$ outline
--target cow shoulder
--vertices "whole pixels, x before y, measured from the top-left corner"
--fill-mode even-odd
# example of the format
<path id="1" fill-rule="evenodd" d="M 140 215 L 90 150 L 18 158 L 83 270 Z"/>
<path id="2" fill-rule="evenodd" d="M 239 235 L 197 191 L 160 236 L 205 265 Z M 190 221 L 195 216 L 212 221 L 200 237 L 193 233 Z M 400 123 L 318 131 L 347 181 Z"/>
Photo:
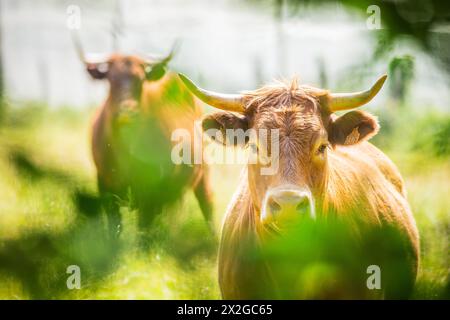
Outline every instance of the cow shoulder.
<path id="1" fill-rule="evenodd" d="M 398 169 L 391 159 L 375 146 L 369 142 L 365 141 L 358 144 L 347 146 L 340 146 L 336 147 L 336 151 L 342 156 L 346 157 L 346 161 L 355 162 L 354 168 L 360 168 L 362 174 L 366 174 L 372 170 L 374 175 L 378 170 L 384 179 L 386 179 L 402 196 L 406 197 L 406 190 L 403 179 Z"/>
<path id="2" fill-rule="evenodd" d="M 372 144 L 368 142 L 364 143 L 360 146 L 364 149 L 365 153 L 369 155 L 383 175 L 396 189 L 401 194 L 406 198 L 406 190 L 403 179 L 397 167 L 389 157 L 385 155 L 382 151 Z"/>

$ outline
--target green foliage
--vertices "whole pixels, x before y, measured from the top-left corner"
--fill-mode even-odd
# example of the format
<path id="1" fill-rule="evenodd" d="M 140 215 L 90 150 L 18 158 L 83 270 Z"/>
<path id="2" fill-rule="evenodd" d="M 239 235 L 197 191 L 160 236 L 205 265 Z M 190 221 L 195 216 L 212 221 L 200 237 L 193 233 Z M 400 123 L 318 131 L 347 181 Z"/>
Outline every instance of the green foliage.
<path id="1" fill-rule="evenodd" d="M 346 213 L 342 215 L 354 219 L 337 219 L 328 214 L 326 218 L 318 218 L 314 220 L 304 217 L 284 228 L 282 235 L 275 236 L 271 239 L 264 239 L 265 245 L 262 253 L 256 252 L 255 257 L 271 267 L 272 273 L 278 285 L 275 292 L 270 292 L 267 287 L 259 287 L 255 290 L 260 294 L 265 291 L 267 296 L 288 299 L 316 299 L 337 298 L 344 299 L 367 298 L 381 298 L 380 291 L 367 289 L 366 282 L 368 275 L 367 270 L 370 265 L 378 265 L 382 271 L 386 298 L 407 298 L 411 293 L 411 287 L 412 275 L 407 273 L 409 260 L 404 250 L 404 239 L 397 229 L 387 226 L 382 226 L 375 229 L 371 226 L 356 221 L 363 213 L 356 211 Z"/>
<path id="2" fill-rule="evenodd" d="M 414 58 L 408 54 L 404 56 L 398 57 L 393 58 L 389 64 L 389 73 L 390 79 L 389 84 L 391 95 L 394 99 L 398 100 L 401 103 L 403 103 L 407 94 L 408 89 L 414 76 Z"/>
<path id="3" fill-rule="evenodd" d="M 437 128 L 435 133 L 433 135 L 433 144 L 436 155 L 441 156 L 450 156 L 450 116 L 446 121 L 442 121 L 441 125 Z"/>
<path id="4" fill-rule="evenodd" d="M 420 154 L 429 158 L 432 164 L 434 160 L 445 159 L 450 155 L 450 115 L 436 111 L 431 111 L 427 113 L 420 113 L 413 111 L 409 108 L 405 108 L 401 110 L 392 109 L 381 111 L 378 118 L 381 128 L 380 132 L 371 141 L 383 149 L 394 150 L 406 153 Z"/>
<path id="5" fill-rule="evenodd" d="M 411 137 L 413 142 L 411 147 L 415 151 L 419 151 L 431 153 L 433 156 L 442 157 L 446 157 L 450 156 L 450 116 L 443 114 L 429 114 L 429 115 L 421 119 L 417 123 Z"/>

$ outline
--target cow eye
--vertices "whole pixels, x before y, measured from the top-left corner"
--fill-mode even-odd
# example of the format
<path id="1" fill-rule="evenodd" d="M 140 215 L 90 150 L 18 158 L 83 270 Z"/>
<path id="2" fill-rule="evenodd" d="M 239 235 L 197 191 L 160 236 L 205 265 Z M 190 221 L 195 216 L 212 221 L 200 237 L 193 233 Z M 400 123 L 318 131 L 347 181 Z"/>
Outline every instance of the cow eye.
<path id="1" fill-rule="evenodd" d="M 325 153 L 326 150 L 328 146 L 327 144 L 321 144 L 318 149 L 317 151 L 319 153 L 317 154 L 321 154 Z"/>

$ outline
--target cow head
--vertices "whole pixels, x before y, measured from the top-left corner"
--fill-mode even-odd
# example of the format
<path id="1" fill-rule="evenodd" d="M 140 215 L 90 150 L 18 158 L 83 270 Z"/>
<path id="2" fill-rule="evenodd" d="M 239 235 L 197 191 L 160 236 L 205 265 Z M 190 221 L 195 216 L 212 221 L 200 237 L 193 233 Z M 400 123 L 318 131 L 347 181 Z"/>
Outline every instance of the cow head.
<path id="1" fill-rule="evenodd" d="M 296 217 L 300 214 L 315 216 L 315 208 L 323 199 L 326 189 L 329 157 L 333 157 L 333 149 L 338 145 L 352 145 L 368 139 L 377 133 L 379 127 L 376 120 L 372 115 L 358 110 L 349 112 L 339 117 L 334 114 L 335 111 L 354 109 L 370 101 L 380 90 L 387 76 L 381 77 L 371 89 L 362 92 L 334 94 L 324 90 L 306 86 L 300 86 L 295 80 L 290 83 L 280 83 L 242 94 L 234 95 L 219 94 L 199 88 L 190 80 L 184 76 L 179 76 L 195 95 L 206 103 L 225 111 L 209 115 L 202 121 L 203 129 L 241 129 L 245 130 L 252 129 L 277 132 L 275 145 L 270 139 L 275 139 L 271 134 L 266 134 L 267 139 L 258 139 L 245 142 L 252 150 L 257 151 L 258 158 L 267 158 L 279 161 L 278 170 L 272 174 L 262 174 L 261 166 L 267 165 L 267 161 L 259 161 L 248 165 L 249 186 L 255 211 L 258 215 L 261 222 L 266 223 L 277 221 L 290 221 L 289 217 Z M 273 146 L 277 146 L 278 156 L 273 157 Z"/>
<path id="2" fill-rule="evenodd" d="M 142 91 L 142 86 L 145 81 L 157 81 L 165 75 L 166 67 L 168 60 L 160 61 L 148 61 L 136 56 L 131 56 L 114 54 L 105 61 L 95 62 L 86 62 L 86 69 L 92 78 L 100 80 L 104 79 L 109 81 L 110 87 L 110 95 L 114 105 L 118 105 L 119 109 L 131 109 L 136 108 L 139 103 Z"/>
<path id="3" fill-rule="evenodd" d="M 85 65 L 87 71 L 92 78 L 98 80 L 107 80 L 110 85 L 110 92 L 111 106 L 117 107 L 119 112 L 124 111 L 132 111 L 138 108 L 142 91 L 142 86 L 145 81 L 156 81 L 160 79 L 165 75 L 167 66 L 174 54 L 174 48 L 166 57 L 160 58 L 145 59 L 134 55 L 128 55 L 114 54 L 107 57 L 96 56 L 86 57 L 83 50 L 80 42 L 76 34 L 72 34 L 76 50 L 81 60 Z"/>

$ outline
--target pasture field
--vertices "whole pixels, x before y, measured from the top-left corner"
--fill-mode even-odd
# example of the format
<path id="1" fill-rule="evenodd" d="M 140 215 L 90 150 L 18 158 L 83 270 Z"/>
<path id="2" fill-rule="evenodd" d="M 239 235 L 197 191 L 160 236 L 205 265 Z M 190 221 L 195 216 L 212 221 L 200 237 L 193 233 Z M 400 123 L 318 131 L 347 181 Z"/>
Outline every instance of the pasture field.
<path id="1" fill-rule="evenodd" d="M 90 157 L 89 136 L 90 113 L 67 109 L 49 110 L 45 107 L 32 105 L 6 111 L 0 127 L 0 299 L 219 299 L 220 295 L 217 280 L 217 242 L 210 237 L 192 192 L 188 191 L 183 199 L 164 212 L 157 221 L 151 233 L 152 245 L 147 248 L 139 247 L 135 212 L 128 209 L 125 200 L 122 210 L 124 225 L 120 241 L 112 243 L 106 240 L 105 219 L 98 202 L 94 167 Z M 421 235 L 421 269 L 413 298 L 422 299 L 450 298 L 450 254 L 449 250 L 450 218 L 450 117 L 430 113 L 421 115 L 409 114 L 396 121 L 395 113 L 381 118 L 382 130 L 373 142 L 382 148 L 398 166 L 406 182 L 409 198 Z M 239 181 L 241 166 L 217 165 L 212 168 L 212 184 L 215 195 L 215 225 L 219 228 L 227 205 Z M 81 270 L 81 290 L 68 290 L 66 286 L 67 275 L 66 270 L 69 265 L 79 265 Z"/>

